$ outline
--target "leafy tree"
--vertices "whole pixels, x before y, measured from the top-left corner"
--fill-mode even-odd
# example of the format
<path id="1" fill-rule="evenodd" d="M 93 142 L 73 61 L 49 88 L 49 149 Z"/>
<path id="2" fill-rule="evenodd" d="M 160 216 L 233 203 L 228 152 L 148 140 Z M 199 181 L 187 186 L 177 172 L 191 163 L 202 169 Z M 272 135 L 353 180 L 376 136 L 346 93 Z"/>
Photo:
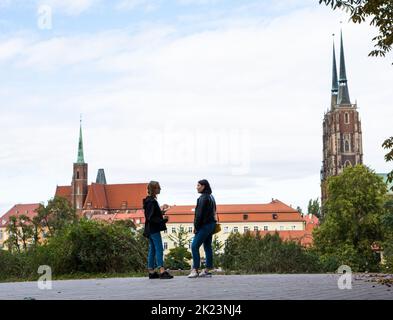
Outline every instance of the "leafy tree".
<path id="1" fill-rule="evenodd" d="M 314 238 L 314 244 L 317 250 L 322 256 L 322 260 L 335 260 L 337 265 L 346 264 L 350 266 L 354 271 L 377 270 L 379 261 L 377 256 L 372 249 L 372 245 L 381 243 L 383 239 L 383 233 L 381 221 L 385 211 L 384 205 L 386 198 L 386 186 L 382 179 L 368 168 L 362 165 L 356 165 L 358 166 L 345 168 L 341 175 L 330 177 L 327 182 L 328 183 L 327 190 L 328 196 L 324 208 L 325 212 L 324 223 L 313 232 Z"/>
<path id="2" fill-rule="evenodd" d="M 21 215 L 17 216 L 10 216 L 9 222 L 7 226 L 7 231 L 10 237 L 6 241 L 6 245 L 8 245 L 9 250 L 12 251 L 16 250 L 18 253 L 22 249 L 27 251 L 28 244 L 32 242 L 34 231 L 31 219 L 25 215 Z"/>
<path id="3" fill-rule="evenodd" d="M 214 234 L 212 243 L 213 255 L 213 262 L 214 266 L 218 267 L 221 266 L 222 250 L 224 247 L 224 243 L 220 242 L 217 235 L 215 235 Z"/>
<path id="4" fill-rule="evenodd" d="M 76 223 L 67 225 L 62 229 L 55 233 L 54 237 L 50 237 L 47 244 L 38 248 L 37 253 L 41 250 L 52 264 L 53 271 L 59 274 L 63 274 L 75 272 L 84 272 L 91 273 L 141 271 L 146 268 L 146 259 L 145 244 L 141 242 L 139 234 L 133 233 L 126 225 L 119 223 L 107 223 L 99 221 L 89 220 L 83 218 Z"/>
<path id="5" fill-rule="evenodd" d="M 251 273 L 284 273 L 313 272 L 320 271 L 321 266 L 317 255 L 311 251 L 301 246 L 299 243 L 291 241 L 283 241 L 277 232 L 273 235 L 267 234 L 262 238 L 259 232 L 255 235 L 248 232 L 244 234 L 234 233 L 228 237 L 222 258 L 222 264 L 224 269 Z"/>
<path id="6" fill-rule="evenodd" d="M 386 212 L 382 218 L 382 226 L 384 234 L 384 240 L 382 244 L 383 253 L 385 260 L 385 266 L 384 271 L 393 272 L 393 195 L 387 195 L 387 199 L 384 206 Z"/>
<path id="7" fill-rule="evenodd" d="M 40 225 L 42 229 L 47 230 L 50 236 L 54 236 L 56 232 L 61 230 L 70 223 L 74 223 L 77 219 L 76 211 L 67 200 L 61 197 L 56 197 L 50 200 L 49 199 L 47 206 L 41 204 L 37 210 L 38 213 L 35 222 Z"/>
<path id="8" fill-rule="evenodd" d="M 308 205 L 308 213 L 311 214 L 315 215 L 319 220 L 321 217 L 321 209 L 319 201 L 319 198 L 318 198 L 314 200 L 312 199 L 310 199 Z"/>
<path id="9" fill-rule="evenodd" d="M 189 262 L 192 258 L 191 254 L 188 250 L 188 246 L 190 242 L 188 233 L 183 226 L 180 226 L 177 231 L 169 236 L 169 239 L 173 241 L 175 245 L 175 248 L 170 249 L 168 254 L 166 255 L 165 262 L 165 266 L 172 269 L 180 269 L 182 270 L 191 268 Z"/>
<path id="10" fill-rule="evenodd" d="M 378 28 L 379 34 L 372 39 L 375 43 L 374 47 L 377 48 L 369 53 L 369 56 L 384 56 L 392 49 L 393 39 L 393 2 L 390 0 L 319 0 L 319 4 L 324 4 L 331 7 L 333 10 L 338 9 L 342 9 L 350 13 L 350 20 L 355 23 L 361 23 L 365 22 L 367 18 L 371 17 L 370 25 L 374 26 Z"/>
<path id="11" fill-rule="evenodd" d="M 185 247 L 181 247 L 177 246 L 177 247 L 170 249 L 169 253 L 166 255 L 165 260 L 165 266 L 173 270 L 183 270 L 190 269 L 190 265 L 189 261 L 193 258 L 190 252 Z"/>
<path id="12" fill-rule="evenodd" d="M 26 279 L 33 280 L 37 279 L 37 270 L 40 265 L 48 265 L 52 267 L 53 274 L 57 276 L 78 273 L 112 273 L 141 272 L 145 270 L 147 262 L 147 248 L 146 239 L 140 231 L 134 232 L 128 227 L 121 223 L 107 223 L 93 220 L 81 219 L 76 223 L 67 225 L 44 243 L 38 246 L 33 246 L 28 250 L 22 250 L 18 252 L 0 251 L 0 279 Z"/>
<path id="13" fill-rule="evenodd" d="M 176 248 L 177 247 L 182 247 L 186 248 L 190 242 L 188 233 L 182 225 L 180 225 L 176 232 L 175 232 L 167 237 L 174 242 Z"/>
<path id="14" fill-rule="evenodd" d="M 385 150 L 386 149 L 390 151 L 385 155 L 385 159 L 387 162 L 392 161 L 393 161 L 393 137 L 389 137 L 391 138 L 385 140 L 382 146 Z M 388 178 L 387 182 L 389 183 L 393 182 L 393 170 L 388 174 Z M 391 189 L 393 192 L 393 187 Z"/>

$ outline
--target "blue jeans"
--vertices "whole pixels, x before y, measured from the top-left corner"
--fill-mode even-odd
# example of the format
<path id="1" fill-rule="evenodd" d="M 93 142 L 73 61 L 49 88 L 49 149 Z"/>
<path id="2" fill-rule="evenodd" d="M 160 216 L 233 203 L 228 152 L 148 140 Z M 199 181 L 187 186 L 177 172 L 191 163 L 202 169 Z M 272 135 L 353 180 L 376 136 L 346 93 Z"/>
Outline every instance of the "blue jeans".
<path id="1" fill-rule="evenodd" d="M 196 233 L 192 242 L 192 246 L 191 247 L 192 251 L 193 263 L 193 269 L 200 269 L 200 256 L 199 249 L 203 243 L 206 259 L 206 268 L 213 269 L 213 257 L 212 242 L 213 232 L 215 228 L 216 222 L 215 222 L 204 225 L 200 228 Z"/>
<path id="2" fill-rule="evenodd" d="M 148 269 L 153 269 L 163 267 L 163 245 L 162 241 L 161 234 L 160 232 L 156 232 L 158 233 L 150 234 L 149 239 L 148 261 Z"/>

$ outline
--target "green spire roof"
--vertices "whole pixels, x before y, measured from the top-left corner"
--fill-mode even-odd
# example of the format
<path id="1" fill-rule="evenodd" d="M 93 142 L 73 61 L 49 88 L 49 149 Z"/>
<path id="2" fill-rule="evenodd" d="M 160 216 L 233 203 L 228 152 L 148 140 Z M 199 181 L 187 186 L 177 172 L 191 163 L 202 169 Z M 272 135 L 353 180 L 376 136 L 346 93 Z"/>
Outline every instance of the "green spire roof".
<path id="1" fill-rule="evenodd" d="M 342 32 L 341 30 L 341 42 L 340 63 L 340 68 L 339 83 L 338 104 L 351 104 L 349 96 L 346 73 L 345 61 L 344 50 Z"/>
<path id="2" fill-rule="evenodd" d="M 82 133 L 82 125 L 80 121 L 80 134 L 79 138 L 78 153 L 77 163 L 81 163 L 79 164 L 85 163 L 84 160 L 83 144 Z"/>

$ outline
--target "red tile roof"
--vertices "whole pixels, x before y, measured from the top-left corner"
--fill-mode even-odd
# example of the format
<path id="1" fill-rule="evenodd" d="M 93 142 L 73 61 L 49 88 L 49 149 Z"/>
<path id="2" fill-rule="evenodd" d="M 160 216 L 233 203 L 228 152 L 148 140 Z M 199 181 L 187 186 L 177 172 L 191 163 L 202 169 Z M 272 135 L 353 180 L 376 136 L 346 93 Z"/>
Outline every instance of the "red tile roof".
<path id="1" fill-rule="evenodd" d="M 312 224 L 319 225 L 319 221 L 318 217 L 312 214 L 308 214 L 308 215 L 303 216 L 304 221 L 309 224 Z"/>
<path id="2" fill-rule="evenodd" d="M 132 220 L 136 223 L 139 219 L 139 224 L 143 224 L 145 219 L 144 215 L 143 210 L 141 210 L 142 212 L 133 213 L 129 214 L 122 213 L 106 214 L 96 214 L 91 216 L 92 221 L 93 220 L 97 220 L 109 222 L 117 221 Z"/>
<path id="3" fill-rule="evenodd" d="M 303 219 L 299 212 L 278 200 L 275 200 L 267 204 L 231 204 L 217 205 L 217 212 L 220 222 L 267 222 L 276 221 L 301 222 Z M 176 205 L 171 207 L 167 212 L 169 219 L 169 223 L 193 223 L 195 206 L 178 206 Z M 273 214 L 275 214 L 276 219 L 274 219 Z M 247 215 L 246 219 L 244 219 L 245 215 Z"/>
<path id="4" fill-rule="evenodd" d="M 64 198 L 71 202 L 71 186 L 57 186 L 56 189 L 55 196 Z"/>
<path id="5" fill-rule="evenodd" d="M 268 234 L 272 235 L 276 232 L 277 232 L 282 240 L 287 241 L 294 241 L 299 243 L 304 246 L 311 246 L 313 242 L 313 240 L 312 233 L 306 230 L 288 230 L 280 231 L 279 230 L 275 231 L 259 231 L 259 234 L 263 237 Z M 255 234 L 255 231 L 251 233 Z"/>
<path id="6" fill-rule="evenodd" d="M 319 218 L 314 215 L 309 214 L 309 215 L 304 216 L 303 219 L 306 223 L 306 225 L 305 229 L 308 233 L 312 234 L 313 229 L 318 227 L 319 225 Z"/>
<path id="7" fill-rule="evenodd" d="M 273 200 L 272 202 L 265 204 L 225 204 L 217 205 L 217 212 L 222 214 L 227 213 L 289 213 L 293 213 L 299 215 L 298 211 L 278 200 Z M 189 205 L 181 206 L 173 205 L 167 212 L 173 214 L 180 214 L 189 213 L 196 205 Z"/>
<path id="8" fill-rule="evenodd" d="M 147 183 L 123 184 L 105 184 L 107 185 L 92 183 L 88 188 L 88 193 L 84 205 L 84 209 L 89 209 L 87 204 L 91 202 L 91 209 L 100 209 L 115 210 L 125 209 L 133 210 L 142 208 L 142 201 L 147 195 Z M 59 196 L 65 198 L 71 202 L 71 186 L 58 186 L 56 190 L 55 196 Z"/>
<path id="9" fill-rule="evenodd" d="M 107 209 L 109 208 L 106 194 L 105 189 L 105 185 L 92 183 L 92 185 L 88 187 L 88 193 L 85 202 L 84 206 L 85 208 L 88 203 L 92 203 L 91 208 L 103 209 Z"/>
<path id="10" fill-rule="evenodd" d="M 16 205 L 15 205 L 7 212 L 0 218 L 0 227 L 5 227 L 8 223 L 9 220 L 11 216 L 15 216 L 16 217 L 21 215 L 25 215 L 29 217 L 30 218 L 32 218 L 37 215 L 36 208 L 37 210 L 40 204 L 18 204 Z"/>
<path id="11" fill-rule="evenodd" d="M 140 183 L 138 184 L 115 184 L 105 185 L 105 189 L 109 208 L 121 209 L 123 201 L 127 201 L 127 209 L 138 209 L 143 207 L 142 201 L 147 195 L 147 183 Z"/>

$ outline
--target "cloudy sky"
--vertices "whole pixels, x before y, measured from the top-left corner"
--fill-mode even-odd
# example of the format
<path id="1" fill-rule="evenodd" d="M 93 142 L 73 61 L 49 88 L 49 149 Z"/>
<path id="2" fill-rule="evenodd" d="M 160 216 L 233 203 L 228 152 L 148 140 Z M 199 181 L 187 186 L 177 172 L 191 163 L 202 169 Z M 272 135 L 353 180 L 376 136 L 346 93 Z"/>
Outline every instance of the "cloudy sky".
<path id="1" fill-rule="evenodd" d="M 352 25 L 344 14 L 319 5 L 317 0 L 258 1 L 206 0 L 27 0 L 0 0 L 0 215 L 15 204 L 46 201 L 54 195 L 56 185 L 70 185 L 72 174 L 72 163 L 76 161 L 80 114 L 83 118 L 85 159 L 89 164 L 89 181 L 95 181 L 97 170 L 104 167 L 108 183 L 124 183 L 160 181 L 163 189 L 159 201 L 171 204 L 193 204 L 197 197 L 195 186 L 198 179 L 209 178 L 218 203 L 265 203 L 275 198 L 295 207 L 307 208 L 308 199 L 320 197 L 319 175 L 322 158 L 322 118 L 330 103 L 332 34 L 343 28 L 349 90 L 352 102 L 357 101 L 363 126 L 364 162 L 377 172 L 389 172 L 392 167 L 384 162 L 383 140 L 391 135 L 393 71 L 391 55 L 384 59 L 368 57 L 376 30 L 368 25 Z"/>

